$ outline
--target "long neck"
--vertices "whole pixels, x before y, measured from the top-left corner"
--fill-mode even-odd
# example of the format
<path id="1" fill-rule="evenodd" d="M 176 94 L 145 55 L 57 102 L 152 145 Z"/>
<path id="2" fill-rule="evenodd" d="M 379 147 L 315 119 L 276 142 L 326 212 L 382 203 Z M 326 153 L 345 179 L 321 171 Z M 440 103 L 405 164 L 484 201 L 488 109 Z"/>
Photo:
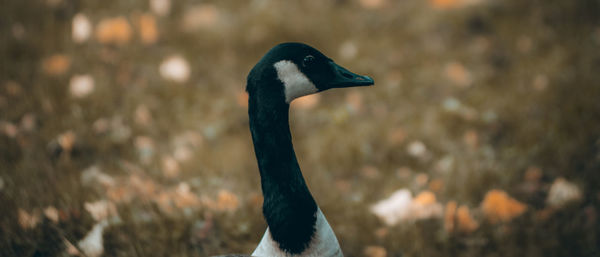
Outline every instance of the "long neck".
<path id="1" fill-rule="evenodd" d="M 299 253 L 306 249 L 315 231 L 317 206 L 307 187 L 296 158 L 289 127 L 289 105 L 282 101 L 268 100 L 278 96 L 268 95 L 273 93 L 262 93 L 250 93 L 249 108 L 250 127 L 261 177 L 261 182 L 264 199 L 263 212 L 273 239 L 278 243 L 280 248 L 290 253 Z"/>

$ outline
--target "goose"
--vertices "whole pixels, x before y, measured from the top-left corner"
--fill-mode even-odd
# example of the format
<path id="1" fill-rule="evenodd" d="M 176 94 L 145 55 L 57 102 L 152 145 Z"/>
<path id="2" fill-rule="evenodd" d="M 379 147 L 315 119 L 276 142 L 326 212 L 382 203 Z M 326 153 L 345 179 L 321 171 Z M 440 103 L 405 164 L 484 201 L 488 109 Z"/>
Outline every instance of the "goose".
<path id="1" fill-rule="evenodd" d="M 294 99 L 334 88 L 338 88 L 374 85 L 372 78 L 355 74 L 337 64 L 331 59 L 312 47 L 302 43 L 291 42 L 277 45 L 267 52 L 252 69 L 247 78 L 246 90 L 249 96 L 248 104 L 249 124 L 260 175 L 263 198 L 263 212 L 268 228 L 251 256 L 280 257 L 318 256 L 323 257 L 343 256 L 339 243 L 332 229 L 311 194 L 302 175 L 293 147 L 289 124 L 289 106 Z"/>

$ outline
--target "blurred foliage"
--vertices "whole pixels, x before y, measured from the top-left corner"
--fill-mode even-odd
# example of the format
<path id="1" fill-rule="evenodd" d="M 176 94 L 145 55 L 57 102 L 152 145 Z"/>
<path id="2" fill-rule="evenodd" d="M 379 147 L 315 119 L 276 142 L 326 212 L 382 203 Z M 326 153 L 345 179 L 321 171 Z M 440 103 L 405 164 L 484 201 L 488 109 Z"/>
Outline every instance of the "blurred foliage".
<path id="1" fill-rule="evenodd" d="M 64 242 L 76 243 L 84 237 L 97 221 L 87 204 L 104 200 L 116 205 L 117 220 L 104 230 L 104 256 L 196 256 L 253 251 L 266 226 L 262 218 L 259 179 L 250 137 L 243 91 L 247 72 L 269 48 L 283 41 L 299 41 L 311 44 L 350 70 L 375 77 L 376 87 L 332 91 L 300 100 L 292 108 L 291 121 L 297 155 L 310 189 L 334 229 L 346 256 L 599 256 L 600 160 L 600 2 L 596 0 L 563 1 L 473 0 L 413 0 L 247 1 L 158 1 L 2 0 L 0 6 L 0 171 L 0 256 L 44 256 L 76 254 Z M 413 192 L 432 191 L 440 203 L 454 202 L 469 209 L 480 225 L 469 231 L 448 230 L 440 216 L 387 226 L 368 210 L 371 205 L 404 187 Z M 498 188 L 527 206 L 524 213 L 501 222 L 492 222 L 480 206 L 487 192 Z M 578 199 L 557 207 L 548 205 L 549 190 L 559 177 L 572 182 L 583 195 Z M 89 37 L 72 35 L 76 14 L 92 24 Z M 171 3 L 167 11 L 159 3 Z"/>

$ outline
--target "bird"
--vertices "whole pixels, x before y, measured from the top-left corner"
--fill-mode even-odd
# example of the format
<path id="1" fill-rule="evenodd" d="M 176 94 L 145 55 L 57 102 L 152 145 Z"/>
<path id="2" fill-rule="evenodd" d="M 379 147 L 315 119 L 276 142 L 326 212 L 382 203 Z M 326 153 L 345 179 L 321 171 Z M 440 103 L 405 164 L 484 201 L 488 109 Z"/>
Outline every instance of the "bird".
<path id="1" fill-rule="evenodd" d="M 248 105 L 249 125 L 260 175 L 263 198 L 263 214 L 268 226 L 261 240 L 251 256 L 286 257 L 314 256 L 325 257 L 343 256 L 339 243 L 331 227 L 310 192 L 304 179 L 293 148 L 289 124 L 289 111 L 290 103 L 297 98 L 331 89 L 374 85 L 374 80 L 370 77 L 356 74 L 347 70 L 311 46 L 296 42 L 288 42 L 276 45 L 265 54 L 251 70 L 247 77 L 246 90 L 248 94 Z"/>

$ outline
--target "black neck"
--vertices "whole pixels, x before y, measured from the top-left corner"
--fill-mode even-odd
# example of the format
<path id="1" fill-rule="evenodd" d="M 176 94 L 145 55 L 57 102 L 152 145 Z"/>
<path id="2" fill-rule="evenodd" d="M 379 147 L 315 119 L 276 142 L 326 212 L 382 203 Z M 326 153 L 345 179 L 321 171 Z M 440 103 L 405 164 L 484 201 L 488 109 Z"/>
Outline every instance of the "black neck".
<path id="1" fill-rule="evenodd" d="M 261 182 L 264 199 L 263 212 L 273 239 L 278 242 L 281 249 L 291 253 L 300 253 L 307 247 L 315 231 L 315 227 L 317 206 L 307 187 L 296 158 L 292 143 L 291 133 L 289 127 L 289 105 L 282 100 L 283 96 L 274 89 L 268 92 L 249 92 L 249 110 L 250 128 L 261 177 Z"/>

